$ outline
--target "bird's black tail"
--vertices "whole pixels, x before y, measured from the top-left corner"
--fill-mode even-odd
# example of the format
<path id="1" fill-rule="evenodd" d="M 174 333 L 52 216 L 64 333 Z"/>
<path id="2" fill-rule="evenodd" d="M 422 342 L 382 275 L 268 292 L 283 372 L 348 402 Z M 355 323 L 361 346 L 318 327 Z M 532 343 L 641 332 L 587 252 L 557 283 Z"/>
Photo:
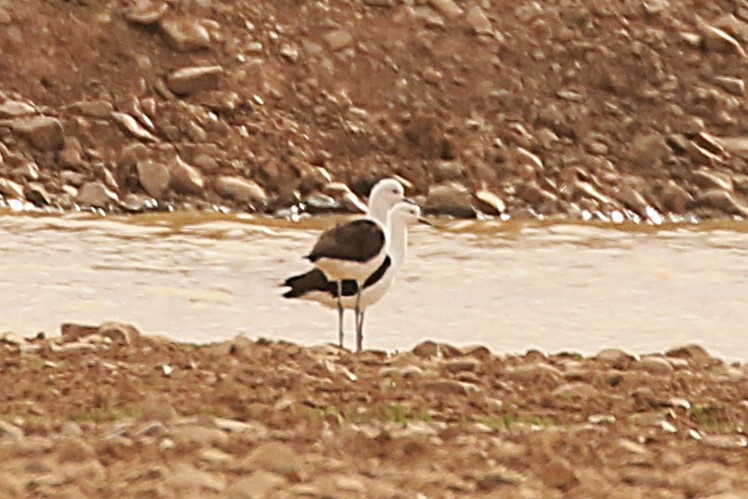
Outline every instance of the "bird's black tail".
<path id="1" fill-rule="evenodd" d="M 283 286 L 291 288 L 282 295 L 286 298 L 298 298 L 311 291 L 318 291 L 331 293 L 336 296 L 336 283 L 328 281 L 323 272 L 317 269 L 314 269 L 302 274 L 290 277 L 284 281 Z"/>

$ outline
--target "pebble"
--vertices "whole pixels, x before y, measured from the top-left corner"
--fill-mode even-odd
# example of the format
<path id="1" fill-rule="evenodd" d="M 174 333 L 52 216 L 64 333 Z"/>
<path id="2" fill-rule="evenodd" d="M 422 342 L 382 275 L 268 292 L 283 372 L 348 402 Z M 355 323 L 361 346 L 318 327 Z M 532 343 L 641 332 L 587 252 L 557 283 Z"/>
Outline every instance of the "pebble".
<path id="1" fill-rule="evenodd" d="M 23 186 L 14 181 L 4 178 L 0 178 L 0 193 L 7 197 L 12 198 L 20 199 L 21 200 L 25 199 Z"/>
<path id="2" fill-rule="evenodd" d="M 445 184 L 437 184 L 430 186 L 426 198 L 426 209 L 435 213 L 450 215 L 462 218 L 475 218 L 475 210 L 473 206 L 472 197 L 469 190 L 463 185 L 457 182 L 450 182 Z"/>
<path id="3" fill-rule="evenodd" d="M 673 372 L 674 370 L 673 366 L 665 359 L 658 357 L 643 357 L 640 361 L 633 364 L 633 367 L 644 370 L 651 373 L 665 375 Z"/>
<path id="4" fill-rule="evenodd" d="M 94 456 L 95 452 L 93 448 L 90 444 L 78 437 L 66 437 L 57 443 L 55 447 L 57 458 L 60 463 L 74 462 L 79 463 L 87 460 Z"/>
<path id="5" fill-rule="evenodd" d="M 252 180 L 239 177 L 227 176 L 218 176 L 214 182 L 214 187 L 216 191 L 221 197 L 228 198 L 244 203 L 263 203 L 267 201 L 267 197 L 264 190 L 258 184 Z"/>
<path id="6" fill-rule="evenodd" d="M 110 339 L 115 343 L 123 345 L 129 345 L 135 342 L 139 338 L 140 334 L 136 328 L 129 324 L 113 322 L 107 322 L 100 325 L 97 331 L 98 334 L 106 338 Z"/>
<path id="7" fill-rule="evenodd" d="M 253 473 L 248 477 L 240 479 L 226 489 L 225 493 L 227 498 L 232 499 L 252 499 L 262 497 L 270 497 L 274 491 L 285 485 L 287 482 L 285 478 L 275 473 L 261 470 Z"/>
<path id="8" fill-rule="evenodd" d="M 30 118 L 18 118 L 10 122 L 11 127 L 17 132 L 27 137 L 33 146 L 39 150 L 44 151 L 56 151 L 63 148 L 65 140 L 62 123 L 56 118 L 45 116 L 38 116 Z"/>
<path id="9" fill-rule="evenodd" d="M 478 202 L 478 207 L 484 214 L 496 216 L 503 214 L 506 210 L 506 204 L 497 194 L 486 189 L 482 189 L 476 192 L 476 198 Z"/>
<path id="10" fill-rule="evenodd" d="M 166 82 L 169 89 L 177 95 L 187 96 L 206 91 L 215 90 L 218 85 L 220 75 L 223 74 L 223 67 L 216 65 L 210 66 L 192 66 L 179 69 L 169 75 Z"/>
<path id="11" fill-rule="evenodd" d="M 724 213 L 743 216 L 748 216 L 748 207 L 737 201 L 731 193 L 720 189 L 711 189 L 700 193 L 696 196 L 695 203 L 700 206 L 709 208 L 713 208 Z"/>
<path id="12" fill-rule="evenodd" d="M 650 167 L 666 158 L 672 151 L 668 146 L 664 137 L 658 133 L 641 134 L 633 139 L 630 146 L 630 151 L 632 158 L 638 165 Z"/>
<path id="13" fill-rule="evenodd" d="M 167 3 L 161 1 L 147 0 L 137 0 L 134 4 L 125 14 L 125 18 L 130 22 L 135 24 L 148 25 L 154 24 L 160 21 L 168 9 Z"/>
<path id="14" fill-rule="evenodd" d="M 195 444 L 202 447 L 223 446 L 229 444 L 229 436 L 224 432 L 216 428 L 209 428 L 197 425 L 189 425 L 176 428 L 172 430 L 171 437 L 174 442 L 178 444 Z"/>
<path id="15" fill-rule="evenodd" d="M 442 379 L 442 380 L 428 381 L 421 384 L 421 387 L 426 390 L 447 395 L 456 395 L 465 396 L 472 392 L 478 391 L 478 387 L 472 384 L 453 380 Z"/>
<path id="16" fill-rule="evenodd" d="M 33 106 L 23 101 L 8 100 L 0 104 L 0 118 L 14 118 L 22 116 L 34 114 L 36 110 Z"/>
<path id="17" fill-rule="evenodd" d="M 353 36 L 347 30 L 341 29 L 336 29 L 325 34 L 323 38 L 330 48 L 334 51 L 341 50 L 350 46 L 353 42 Z"/>
<path id="18" fill-rule="evenodd" d="M 144 127 L 132 116 L 130 114 L 113 111 L 110 115 L 122 129 L 138 139 L 151 142 L 155 142 L 159 140 L 149 131 Z"/>
<path id="19" fill-rule="evenodd" d="M 117 195 L 111 191 L 100 181 L 95 181 L 84 184 L 78 192 L 76 198 L 77 203 L 98 208 L 107 208 L 118 201 Z"/>
<path id="20" fill-rule="evenodd" d="M 659 195 L 659 198 L 664 208 L 673 213 L 680 214 L 684 214 L 687 212 L 688 208 L 693 202 L 693 198 L 690 193 L 670 179 L 662 188 Z"/>
<path id="21" fill-rule="evenodd" d="M 0 439 L 5 438 L 9 438 L 13 440 L 19 440 L 23 439 L 25 434 L 24 430 L 15 425 L 2 420 L 0 420 Z"/>
<path id="22" fill-rule="evenodd" d="M 745 95 L 745 83 L 743 79 L 723 76 L 717 76 L 714 80 L 717 85 L 734 95 L 741 97 Z"/>
<path id="23" fill-rule="evenodd" d="M 161 19 L 160 26 L 168 44 L 175 50 L 182 52 L 188 52 L 208 48 L 211 42 L 210 35 L 207 29 L 195 20 L 180 18 L 166 18 Z"/>
<path id="24" fill-rule="evenodd" d="M 167 166 L 162 163 L 150 159 L 137 162 L 137 168 L 138 178 L 141 185 L 148 194 L 153 197 L 160 200 L 169 187 L 171 180 L 171 174 Z"/>
<path id="25" fill-rule="evenodd" d="M 493 34 L 493 27 L 489 19 L 478 4 L 468 8 L 465 18 L 466 22 L 469 24 L 476 34 Z"/>
<path id="26" fill-rule="evenodd" d="M 429 3 L 437 10 L 442 14 L 448 17 L 453 18 L 463 15 L 463 11 L 461 7 L 453 0 L 429 0 Z"/>
<path id="27" fill-rule="evenodd" d="M 171 169 L 171 175 L 170 186 L 177 191 L 185 193 L 198 194 L 203 192 L 205 185 L 205 181 L 201 172 L 196 168 L 186 163 L 177 155 L 176 162 Z"/>
<path id="28" fill-rule="evenodd" d="M 239 465 L 241 469 L 250 470 L 263 470 L 283 475 L 287 475 L 296 471 L 300 468 L 301 463 L 297 452 L 292 448 L 284 443 L 276 442 L 270 442 L 261 445 L 253 450 Z"/>

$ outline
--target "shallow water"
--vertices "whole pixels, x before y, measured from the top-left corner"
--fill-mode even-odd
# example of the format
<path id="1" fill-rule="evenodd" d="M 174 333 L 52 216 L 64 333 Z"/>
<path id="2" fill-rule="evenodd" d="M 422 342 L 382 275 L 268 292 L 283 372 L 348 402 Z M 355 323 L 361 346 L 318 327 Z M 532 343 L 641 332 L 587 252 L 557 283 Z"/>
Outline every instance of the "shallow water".
<path id="1" fill-rule="evenodd" d="M 393 350 L 407 349 L 427 338 L 460 345 L 483 344 L 496 351 L 521 352 L 533 348 L 549 351 L 570 350 L 589 354 L 611 346 L 644 353 L 658 351 L 686 343 L 698 343 L 725 359 L 748 361 L 748 223 L 737 222 L 654 228 L 637 226 L 611 228 L 591 225 L 457 221 L 437 222 L 441 228 L 416 227 L 411 235 L 410 249 L 403 271 L 388 295 L 367 312 L 365 346 Z M 298 223 L 219 215 L 172 214 L 123 217 L 0 215 L 0 329 L 30 335 L 38 331 L 56 332 L 62 322 L 96 323 L 111 320 L 131 322 L 146 331 L 188 341 L 205 342 L 226 339 L 239 334 L 313 344 L 337 341 L 336 313 L 316 304 L 281 299 L 279 281 L 308 267 L 300 257 L 311 247 L 319 229 L 333 222 L 327 218 Z M 353 344 L 352 313 L 347 313 L 348 346 Z"/>

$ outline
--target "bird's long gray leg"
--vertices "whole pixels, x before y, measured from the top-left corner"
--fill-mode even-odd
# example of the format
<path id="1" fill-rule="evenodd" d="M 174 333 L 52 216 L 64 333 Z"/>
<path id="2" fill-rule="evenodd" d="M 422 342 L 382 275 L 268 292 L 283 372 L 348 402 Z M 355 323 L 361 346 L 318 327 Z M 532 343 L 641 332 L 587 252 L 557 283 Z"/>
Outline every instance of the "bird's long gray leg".
<path id="1" fill-rule="evenodd" d="M 365 309 L 360 311 L 358 323 L 357 328 L 358 331 L 357 336 L 357 347 L 358 351 L 362 351 L 363 337 L 363 329 Z"/>
<path id="2" fill-rule="evenodd" d="M 342 300 L 342 281 L 337 281 L 337 286 L 338 296 L 337 302 L 338 310 L 339 328 L 338 332 L 339 338 L 339 344 L 340 348 L 343 348 L 344 335 L 343 322 L 344 310 Z"/>
<path id="3" fill-rule="evenodd" d="M 361 290 L 362 286 L 359 285 L 357 295 L 355 307 L 356 323 L 356 336 L 357 352 L 360 352 L 362 350 L 363 336 L 362 328 L 363 322 L 362 318 L 363 314 L 360 309 Z"/>

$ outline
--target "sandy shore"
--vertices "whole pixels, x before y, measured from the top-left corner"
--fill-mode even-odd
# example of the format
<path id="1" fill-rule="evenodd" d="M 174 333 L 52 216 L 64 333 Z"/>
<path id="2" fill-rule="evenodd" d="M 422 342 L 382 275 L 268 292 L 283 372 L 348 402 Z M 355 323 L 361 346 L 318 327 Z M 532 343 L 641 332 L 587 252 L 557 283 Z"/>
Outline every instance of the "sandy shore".
<path id="1" fill-rule="evenodd" d="M 426 341 L 412 351 L 392 355 L 372 350 L 356 355 L 331 346 L 305 347 L 287 343 L 242 338 L 200 347 L 144 334 L 125 324 L 107 324 L 97 327 L 66 325 L 61 337 L 26 339 L 6 333 L 0 342 L 0 364 L 4 382 L 0 387 L 0 497 L 391 497 L 741 497 L 748 488 L 748 366 L 729 365 L 693 345 L 658 355 L 637 357 L 610 349 L 588 359 L 572 353 L 547 356 L 535 350 L 519 357 L 495 354 L 482 347 L 459 349 Z"/>

